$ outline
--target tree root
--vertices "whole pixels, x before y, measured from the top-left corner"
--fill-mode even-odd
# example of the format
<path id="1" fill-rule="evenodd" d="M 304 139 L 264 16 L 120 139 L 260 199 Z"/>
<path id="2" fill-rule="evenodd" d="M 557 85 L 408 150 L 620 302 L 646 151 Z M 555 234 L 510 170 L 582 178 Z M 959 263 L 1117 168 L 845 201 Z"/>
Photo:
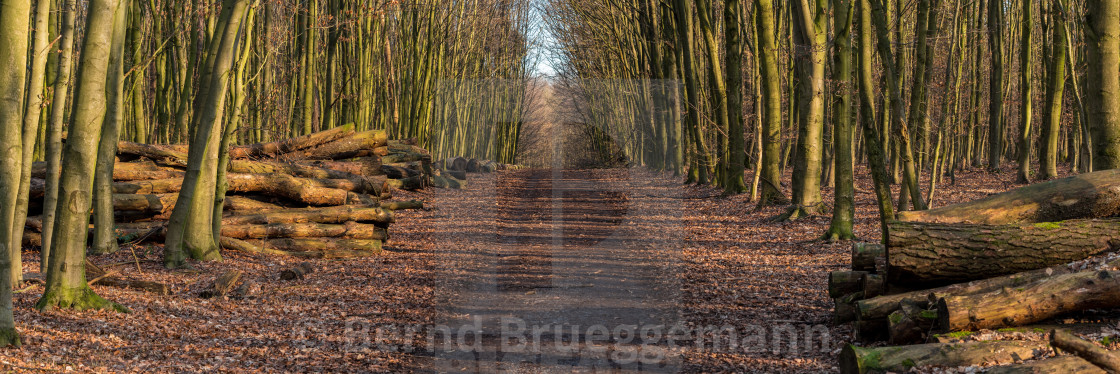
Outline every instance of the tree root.
<path id="1" fill-rule="evenodd" d="M 123 313 L 129 313 L 130 311 L 127 307 L 105 299 L 96 294 L 92 289 L 85 285 L 75 288 L 66 288 L 62 286 L 49 287 L 44 293 L 34 307 L 41 311 L 45 311 L 57 309 L 70 309 L 79 311 L 88 310 L 111 310 Z"/>

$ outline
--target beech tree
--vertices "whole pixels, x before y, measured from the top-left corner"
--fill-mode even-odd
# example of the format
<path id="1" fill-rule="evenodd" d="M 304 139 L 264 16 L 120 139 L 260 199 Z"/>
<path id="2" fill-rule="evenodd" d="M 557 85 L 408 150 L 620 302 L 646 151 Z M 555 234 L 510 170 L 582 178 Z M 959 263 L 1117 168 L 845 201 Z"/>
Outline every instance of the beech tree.
<path id="1" fill-rule="evenodd" d="M 107 106 L 106 90 L 109 73 L 109 57 L 112 52 L 115 20 L 118 16 L 123 17 L 118 0 L 90 0 L 81 55 L 77 70 L 77 83 L 67 140 L 62 151 L 62 166 L 51 249 L 44 293 L 34 307 L 41 310 L 55 309 L 110 309 L 128 311 L 125 307 L 100 297 L 87 285 L 85 273 L 85 257 L 89 217 L 93 199 L 93 179 L 97 164 L 97 150 Z"/>
<path id="2" fill-rule="evenodd" d="M 22 271 L 14 267 L 16 262 L 11 259 L 20 257 L 20 246 L 12 246 L 16 224 L 14 220 L 20 186 L 23 154 L 22 149 L 22 116 L 25 88 L 26 70 L 19 68 L 6 68 L 0 74 L 0 200 L 0 243 L 0 346 L 19 346 L 21 342 L 20 336 L 15 327 L 12 300 L 13 279 L 19 279 L 13 273 Z M 0 64 L 9 67 L 18 67 L 26 64 L 28 53 L 29 17 L 32 3 L 28 0 L 7 0 L 0 3 Z"/>

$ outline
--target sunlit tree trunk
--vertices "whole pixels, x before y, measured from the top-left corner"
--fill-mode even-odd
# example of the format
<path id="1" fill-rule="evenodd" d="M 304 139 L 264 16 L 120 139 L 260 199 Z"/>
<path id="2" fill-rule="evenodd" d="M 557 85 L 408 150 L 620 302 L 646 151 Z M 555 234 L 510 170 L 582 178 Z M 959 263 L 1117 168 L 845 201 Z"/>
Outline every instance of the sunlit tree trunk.
<path id="1" fill-rule="evenodd" d="M 125 116 L 124 109 L 124 50 L 128 21 L 127 4 L 120 4 L 114 23 L 113 38 L 109 60 L 108 75 L 106 79 L 106 102 L 107 108 L 101 131 L 97 154 L 97 166 L 94 178 L 94 201 L 93 205 L 94 236 L 90 251 L 97 254 L 113 253 L 119 249 L 115 232 L 115 222 L 113 208 L 113 170 L 115 165 L 116 151 Z"/>
<path id="2" fill-rule="evenodd" d="M 1021 103 L 1020 114 L 1020 135 L 1018 145 L 1018 173 L 1017 178 L 1020 183 L 1030 183 L 1030 156 L 1033 147 L 1031 133 L 1033 111 L 1032 106 L 1033 97 L 1032 88 L 1032 71 L 1033 67 L 1032 60 L 1032 0 L 1022 0 L 1020 57 L 1020 99 Z"/>
<path id="3" fill-rule="evenodd" d="M 851 46 L 851 20 L 852 8 L 850 0 L 833 0 L 834 24 L 833 29 L 835 33 L 834 39 L 832 76 L 835 86 L 832 110 L 834 162 L 835 166 L 835 188 L 833 214 L 830 227 L 823 236 L 830 241 L 853 239 L 854 203 L 854 178 L 852 153 L 851 92 L 852 51 Z"/>
<path id="4" fill-rule="evenodd" d="M 782 204 L 788 201 L 780 189 L 781 139 L 782 118 L 780 76 L 777 58 L 778 51 L 775 39 L 774 9 L 772 0 L 755 0 L 756 36 L 759 47 L 759 59 L 763 97 L 761 103 L 763 107 L 763 143 L 761 177 L 761 195 L 759 201 L 759 206 Z"/>
<path id="5" fill-rule="evenodd" d="M 1063 94 L 1065 88 L 1066 74 L 1067 46 L 1068 42 L 1065 31 L 1066 27 L 1067 11 L 1065 0 L 1054 0 L 1053 15 L 1054 24 L 1051 28 L 1052 32 L 1051 40 L 1052 45 L 1049 68 L 1044 118 L 1046 122 L 1041 125 L 1041 145 L 1039 174 L 1042 180 L 1058 178 L 1057 163 L 1058 143 L 1061 127 Z M 1070 130 L 1069 135 L 1071 139 L 1075 138 L 1076 131 Z M 1071 154 L 1076 155 L 1079 151 L 1075 148 L 1070 150 Z"/>
<path id="6" fill-rule="evenodd" d="M 1006 2 L 997 0 L 988 0 L 988 16 L 989 48 L 991 52 L 991 70 L 989 80 L 989 105 L 988 170 L 992 172 L 999 172 L 1003 151 L 1004 122 L 1003 107 L 1003 94 L 1004 84 L 1003 73 L 1003 33 L 1004 13 L 1003 8 Z"/>
<path id="7" fill-rule="evenodd" d="M 0 66 L 10 67 L 0 71 L 0 200 L 0 274 L 0 346 L 20 346 L 21 340 L 14 323 L 12 300 L 13 256 L 19 256 L 20 248 L 11 246 L 13 233 L 15 209 L 19 191 L 22 156 L 22 117 L 26 72 L 22 67 L 27 63 L 29 24 L 31 5 L 29 0 L 0 1 Z"/>
<path id="8" fill-rule="evenodd" d="M 32 163 L 41 119 L 46 65 L 49 53 L 48 27 L 51 0 L 38 0 L 34 9 L 34 17 L 35 21 L 30 53 L 30 76 L 28 80 L 22 131 L 22 153 L 19 195 L 13 222 L 10 248 L 21 248 L 25 223 L 28 215 L 29 196 Z M 12 275 L 12 284 L 18 284 L 22 279 L 22 259 L 19 250 L 11 251 Z"/>
<path id="9" fill-rule="evenodd" d="M 1087 0 L 1086 25 L 1087 59 L 1089 66 L 1086 99 L 1093 146 L 1093 170 L 1106 170 L 1120 168 L 1120 68 L 1120 0 Z"/>
<path id="10" fill-rule="evenodd" d="M 45 274 L 48 270 L 50 249 L 53 247 L 52 242 L 58 196 L 58 186 L 61 173 L 62 143 L 62 129 L 66 119 L 67 101 L 70 89 L 75 26 L 76 20 L 76 0 L 64 0 L 63 7 L 62 27 L 59 40 L 58 77 L 55 84 L 47 133 L 46 148 L 47 167 L 46 190 L 44 200 L 43 217 L 44 225 L 42 237 L 41 266 L 41 273 Z"/>
<path id="11" fill-rule="evenodd" d="M 192 125 L 194 138 L 189 147 L 187 173 L 168 226 L 165 244 L 164 265 L 170 268 L 185 267 L 187 257 L 199 260 L 221 260 L 217 239 L 213 234 L 213 212 L 217 182 L 217 167 L 222 130 L 222 122 L 229 84 L 229 75 L 236 52 L 236 40 L 240 33 L 247 0 L 224 0 L 218 27 L 210 44 L 203 84 L 195 100 L 200 102 L 196 106 L 199 110 Z"/>
<path id="12" fill-rule="evenodd" d="M 89 217 L 93 194 L 93 179 L 96 168 L 98 141 L 101 135 L 101 127 L 106 115 L 106 90 L 115 19 L 118 14 L 119 0 L 90 0 L 81 57 L 77 69 L 77 80 L 72 118 L 63 152 L 61 175 L 52 244 L 44 293 L 35 306 L 38 310 L 60 309 L 110 309 L 128 311 L 124 307 L 99 297 L 86 283 L 85 268 L 85 256 Z"/>

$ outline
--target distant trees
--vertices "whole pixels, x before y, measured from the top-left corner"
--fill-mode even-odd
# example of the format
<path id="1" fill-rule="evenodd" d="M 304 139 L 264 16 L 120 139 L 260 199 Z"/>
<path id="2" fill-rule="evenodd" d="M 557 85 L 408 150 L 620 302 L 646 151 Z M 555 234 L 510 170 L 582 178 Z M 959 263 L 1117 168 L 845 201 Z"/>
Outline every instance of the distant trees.
<path id="1" fill-rule="evenodd" d="M 560 86 L 572 97 L 582 126 L 594 127 L 619 139 L 632 162 L 687 174 L 686 182 L 716 185 L 728 193 L 759 190 L 762 204 L 786 203 L 782 191 L 791 193 L 792 203 L 782 218 L 791 219 L 824 211 L 819 187 L 833 181 L 838 199 L 853 184 L 842 175 L 849 142 L 855 160 L 899 183 L 897 199 L 881 200 L 893 206 L 883 214 L 904 209 L 924 209 L 935 202 L 937 186 L 946 175 L 954 182 L 956 171 L 981 166 L 994 173 L 1007 161 L 1017 162 L 1017 180 L 1028 182 L 1037 162 L 1039 179 L 1059 177 L 1063 162 L 1074 171 L 1086 171 L 1085 160 L 1091 160 L 1096 169 L 1116 167 L 1110 154 L 1120 152 L 1112 127 L 1117 97 L 1115 85 L 1116 5 L 1111 1 L 1085 0 L 943 0 L 911 2 L 887 0 L 854 1 L 850 8 L 870 11 L 855 18 L 870 21 L 871 29 L 853 28 L 850 37 L 876 44 L 859 46 L 861 62 L 845 69 L 841 48 L 846 41 L 842 3 L 823 1 L 673 1 L 651 6 L 644 1 L 549 0 L 549 26 L 558 37 L 557 60 Z M 628 96 L 623 82 L 668 77 L 653 70 L 648 55 L 655 50 L 677 50 L 678 96 L 666 95 L 650 104 L 638 96 Z M 861 123 L 862 132 L 844 140 L 845 88 L 844 73 L 852 71 L 872 85 L 853 102 L 848 117 Z M 639 108 L 649 105 L 679 108 L 683 117 L 662 116 L 651 126 L 631 126 Z M 684 149 L 682 166 L 668 167 L 640 153 L 650 148 Z M 668 144 L 657 133 L 680 126 L 688 131 Z M 662 33 L 648 31 L 657 13 L 675 15 L 670 21 L 657 23 Z M 838 200 L 833 210 L 834 219 L 842 223 L 848 209 Z M 748 170 L 742 179 L 755 181 L 749 189 L 739 184 L 738 161 Z M 782 172 L 790 172 L 790 186 L 779 183 Z M 865 73 L 864 60 L 880 62 Z M 875 164 L 877 150 L 884 165 Z M 608 96 L 604 86 L 616 87 Z M 657 48 L 642 47 L 657 41 Z"/>

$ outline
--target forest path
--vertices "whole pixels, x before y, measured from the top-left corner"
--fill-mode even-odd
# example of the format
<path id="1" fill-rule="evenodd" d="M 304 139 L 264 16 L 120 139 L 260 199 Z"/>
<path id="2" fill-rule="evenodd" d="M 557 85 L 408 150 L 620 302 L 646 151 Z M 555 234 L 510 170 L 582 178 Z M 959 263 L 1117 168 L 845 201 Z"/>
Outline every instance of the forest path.
<path id="1" fill-rule="evenodd" d="M 481 178 L 455 198 L 456 207 L 434 213 L 433 217 L 445 238 L 435 237 L 446 257 L 434 300 L 440 308 L 433 327 L 422 336 L 436 339 L 417 355 L 420 370 L 440 372 L 675 372 L 679 370 L 679 356 L 664 345 L 663 332 L 678 320 L 679 286 L 673 268 L 680 256 L 682 233 L 676 219 L 682 204 L 672 196 L 657 196 L 675 190 L 632 174 L 627 170 L 572 170 L 542 169 L 499 173 L 495 178 Z M 449 330 L 454 341 L 444 340 Z"/>

